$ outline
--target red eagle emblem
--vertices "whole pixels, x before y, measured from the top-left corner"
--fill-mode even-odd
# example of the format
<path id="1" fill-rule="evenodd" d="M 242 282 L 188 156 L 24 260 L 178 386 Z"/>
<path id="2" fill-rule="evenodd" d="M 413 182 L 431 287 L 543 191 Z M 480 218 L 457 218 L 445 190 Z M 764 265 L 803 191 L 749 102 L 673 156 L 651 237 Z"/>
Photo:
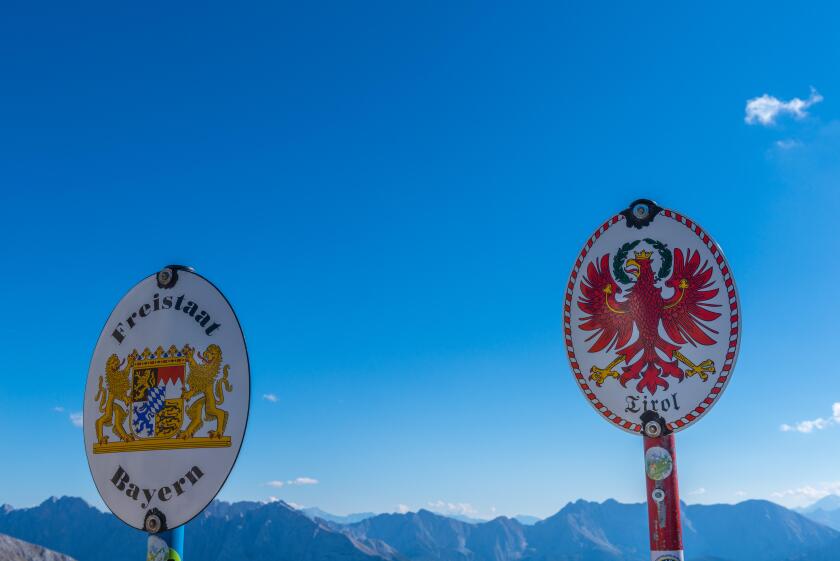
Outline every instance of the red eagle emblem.
<path id="1" fill-rule="evenodd" d="M 713 360 L 704 360 L 696 365 L 680 352 L 684 344 L 714 346 L 717 332 L 705 323 L 716 320 L 721 314 L 710 309 L 718 306 L 710 302 L 719 292 L 712 280 L 713 270 L 706 261 L 702 263 L 698 251 L 676 249 L 672 252 L 661 242 L 645 239 L 659 253 L 661 265 L 658 273 L 653 270 L 652 251 L 634 251 L 634 257 L 627 259 L 629 251 L 636 247 L 642 240 L 627 243 L 620 248 L 613 259 L 613 275 L 610 271 L 610 255 L 606 254 L 590 263 L 581 284 L 581 296 L 576 304 L 586 315 L 581 318 L 580 329 L 593 332 L 586 342 L 596 339 L 588 351 L 593 352 L 615 349 L 616 356 L 605 368 L 591 367 L 589 378 L 600 387 L 608 377 L 617 378 L 623 387 L 636 380 L 636 391 L 647 390 L 652 396 L 660 388 L 667 390 L 669 378 L 683 379 L 697 374 L 703 381 L 716 372 Z M 672 295 L 667 298 L 662 297 L 664 288 L 656 283 L 664 285 Z M 628 287 L 624 290 L 616 281 L 616 277 Z M 613 369 L 623 363 L 621 374 Z M 686 366 L 685 370 L 681 369 L 680 362 Z"/>

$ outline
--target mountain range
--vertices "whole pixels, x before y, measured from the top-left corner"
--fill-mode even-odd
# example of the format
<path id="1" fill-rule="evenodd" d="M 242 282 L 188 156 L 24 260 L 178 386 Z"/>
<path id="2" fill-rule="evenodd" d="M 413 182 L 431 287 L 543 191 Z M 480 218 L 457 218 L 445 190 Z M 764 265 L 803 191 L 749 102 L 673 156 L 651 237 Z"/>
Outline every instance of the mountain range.
<path id="1" fill-rule="evenodd" d="M 646 504 L 624 504 L 610 499 L 600 504 L 581 500 L 568 504 L 551 517 L 528 526 L 513 518 L 499 517 L 489 521 L 471 523 L 423 510 L 401 514 L 335 516 L 316 509 L 296 510 L 282 501 L 270 503 L 216 501 L 187 526 L 185 559 L 205 561 L 644 561 L 649 560 Z M 840 557 L 840 532 L 807 517 L 817 512 L 834 512 L 827 503 L 808 512 L 798 513 L 767 501 L 752 500 L 733 505 L 682 505 L 684 543 L 691 561 L 837 561 Z M 0 507 L 0 533 L 63 553 L 81 561 L 139 560 L 145 557 L 146 536 L 75 497 L 52 498 L 35 507 L 22 509 Z M 72 561 L 65 557 L 39 557 L 34 549 L 29 557 L 18 557 L 23 561 Z"/>

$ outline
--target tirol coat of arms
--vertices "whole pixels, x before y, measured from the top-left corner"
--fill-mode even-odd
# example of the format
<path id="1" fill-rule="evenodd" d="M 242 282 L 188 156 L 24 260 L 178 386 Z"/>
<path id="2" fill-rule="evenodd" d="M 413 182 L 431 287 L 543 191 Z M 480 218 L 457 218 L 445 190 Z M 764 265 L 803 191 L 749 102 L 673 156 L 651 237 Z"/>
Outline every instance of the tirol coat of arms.
<path id="1" fill-rule="evenodd" d="M 95 422 L 96 440 L 93 444 L 93 454 L 187 448 L 209 448 L 230 447 L 231 437 L 224 436 L 229 412 L 221 408 L 226 392 L 232 392 L 233 388 L 228 379 L 229 365 L 222 365 L 222 350 L 217 344 L 209 344 L 203 354 L 186 344 L 180 349 L 173 345 L 166 351 L 160 346 L 153 352 L 146 348 L 141 354 L 134 350 L 123 361 L 114 353 L 106 359 L 104 376 L 100 376 L 96 399 L 100 415 Z M 205 433 L 201 433 L 205 423 L 210 425 Z M 113 439 L 104 430 L 109 427 Z"/>
<path id="2" fill-rule="evenodd" d="M 614 349 L 614 359 L 602 367 L 592 366 L 589 378 L 599 387 L 609 378 L 615 378 L 623 387 L 632 383 L 639 392 L 646 391 L 652 396 L 660 389 L 668 389 L 670 380 L 682 381 L 686 377 L 698 376 L 704 382 L 717 371 L 713 360 L 707 359 L 694 363 L 681 352 L 683 345 L 702 346 L 714 345 L 719 334 L 708 324 L 722 315 L 713 309 L 719 306 L 711 302 L 719 292 L 712 280 L 713 271 L 709 263 L 701 259 L 699 252 L 677 248 L 672 252 L 661 242 L 651 239 L 643 240 L 660 254 L 661 267 L 657 272 L 652 267 L 652 252 L 641 250 L 628 257 L 629 252 L 637 247 L 642 240 L 631 241 L 621 246 L 615 254 L 610 267 L 609 255 L 604 255 L 589 264 L 581 286 L 581 297 L 576 304 L 584 314 L 579 329 L 591 332 L 589 352 Z M 670 295 L 663 296 L 663 287 L 656 285 L 659 280 L 670 290 Z"/>

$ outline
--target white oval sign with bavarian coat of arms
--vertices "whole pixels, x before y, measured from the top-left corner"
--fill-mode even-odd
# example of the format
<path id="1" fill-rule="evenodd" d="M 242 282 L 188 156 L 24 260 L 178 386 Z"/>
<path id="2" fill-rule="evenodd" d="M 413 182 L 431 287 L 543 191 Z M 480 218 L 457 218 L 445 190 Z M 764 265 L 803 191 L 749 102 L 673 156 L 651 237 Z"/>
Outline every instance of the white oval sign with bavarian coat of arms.
<path id="1" fill-rule="evenodd" d="M 172 529 L 189 521 L 211 502 L 223 485 L 237 458 L 246 428 L 250 397 L 250 373 L 245 341 L 234 311 L 219 290 L 204 278 L 188 270 L 171 267 L 138 283 L 116 306 L 98 340 L 89 369 L 84 402 L 84 443 L 90 469 L 101 497 L 114 515 L 137 529 Z"/>
<path id="2" fill-rule="evenodd" d="M 671 432 L 683 429 L 705 414 L 719 398 L 730 378 L 737 356 L 740 332 L 740 309 L 732 273 L 719 246 L 695 222 L 674 211 L 658 207 L 654 202 L 641 199 L 603 224 L 589 239 L 575 262 L 567 287 L 564 305 L 564 328 L 567 351 L 577 384 L 594 408 L 609 421 L 628 432 L 641 433 L 644 419 L 656 416 Z"/>

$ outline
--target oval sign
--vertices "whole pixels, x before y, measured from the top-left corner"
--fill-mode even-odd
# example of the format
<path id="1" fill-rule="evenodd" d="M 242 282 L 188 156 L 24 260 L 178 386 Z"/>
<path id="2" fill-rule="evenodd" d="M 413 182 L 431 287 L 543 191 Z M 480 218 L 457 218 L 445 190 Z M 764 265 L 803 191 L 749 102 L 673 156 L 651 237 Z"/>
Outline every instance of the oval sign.
<path id="1" fill-rule="evenodd" d="M 168 278 L 152 274 L 129 291 L 113 310 L 97 342 L 88 373 L 84 406 L 84 446 L 93 478 L 103 501 L 118 518 L 138 529 L 145 529 L 147 517 L 154 516 L 169 530 L 187 522 L 203 510 L 219 492 L 235 462 L 245 433 L 250 399 L 250 371 L 244 336 L 232 307 L 218 289 L 204 278 L 188 270 L 164 269 L 173 272 Z"/>
<path id="2" fill-rule="evenodd" d="M 564 301 L 564 329 L 568 355 L 577 383 L 590 403 L 606 419 L 628 432 L 641 433 L 642 415 L 649 411 L 657 414 L 671 432 L 684 429 L 706 413 L 723 392 L 731 376 L 739 348 L 740 309 L 733 276 L 719 246 L 696 223 L 675 211 L 664 209 L 647 200 L 638 201 L 603 224 L 584 245 L 570 276 Z"/>

